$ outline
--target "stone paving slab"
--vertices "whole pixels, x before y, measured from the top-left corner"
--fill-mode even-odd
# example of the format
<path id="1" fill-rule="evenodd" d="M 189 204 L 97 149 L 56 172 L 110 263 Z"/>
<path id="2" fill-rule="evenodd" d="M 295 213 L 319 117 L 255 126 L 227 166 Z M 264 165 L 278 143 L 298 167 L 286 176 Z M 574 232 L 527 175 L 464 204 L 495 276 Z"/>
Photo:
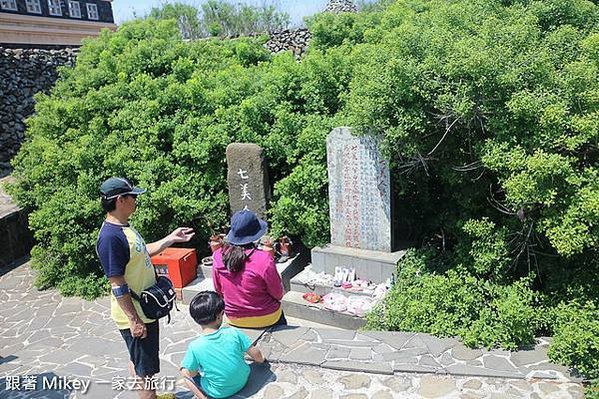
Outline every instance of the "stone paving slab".
<path id="1" fill-rule="evenodd" d="M 353 332 L 315 328 L 287 327 L 265 332 L 259 342 L 269 345 L 273 339 L 280 345 L 269 347 L 269 355 L 283 363 L 321 364 L 320 367 L 347 370 L 356 370 L 361 369 L 366 372 L 407 372 L 508 378 L 519 379 L 535 378 L 562 381 L 581 381 L 576 377 L 571 375 L 561 366 L 550 363 L 545 349 L 541 346 L 529 351 L 523 356 L 516 352 L 497 350 L 492 351 L 467 348 L 456 340 L 449 338 L 438 338 L 421 333 Z M 316 336 L 309 340 L 307 336 Z M 323 362 L 323 353 L 327 361 Z M 545 370 L 539 371 L 541 365 Z M 514 363 L 511 356 L 515 356 Z"/>
<path id="2" fill-rule="evenodd" d="M 273 399 L 278 398 L 436 398 L 582 398 L 582 385 L 567 375 L 567 369 L 549 363 L 543 350 L 513 357 L 520 352 L 488 351 L 457 353 L 470 360 L 455 359 L 452 355 L 457 346 L 452 340 L 436 340 L 424 334 L 364 332 L 289 326 L 273 331 L 247 330 L 271 362 L 263 365 L 251 364 L 252 376 L 248 385 L 235 398 Z M 125 345 L 110 318 L 108 297 L 91 302 L 75 298 L 63 298 L 54 291 L 39 292 L 32 288 L 33 274 L 26 263 L 0 277 L 0 384 L 0 399 L 43 398 L 125 399 L 138 397 L 132 392 L 112 389 L 113 378 L 127 378 Z M 174 312 L 172 324 L 161 323 L 161 372 L 157 377 L 179 379 L 178 368 L 188 343 L 198 335 L 200 329 L 192 320 L 184 306 L 182 312 Z M 59 377 L 91 382 L 89 392 L 85 395 L 74 389 L 43 391 L 9 391 L 5 390 L 7 379 L 15 376 Z M 419 363 L 403 363 L 373 360 L 377 355 L 403 352 L 417 359 Z M 192 398 L 179 380 L 174 388 L 178 398 Z M 456 368 L 467 370 L 463 375 L 442 375 Z M 547 340 L 540 340 L 538 348 L 546 348 Z M 551 379 L 533 373 L 547 373 Z M 467 363 L 474 361 L 479 362 L 479 367 Z M 485 376 L 474 376 L 484 370 Z M 485 364 L 499 369 L 486 368 Z"/>

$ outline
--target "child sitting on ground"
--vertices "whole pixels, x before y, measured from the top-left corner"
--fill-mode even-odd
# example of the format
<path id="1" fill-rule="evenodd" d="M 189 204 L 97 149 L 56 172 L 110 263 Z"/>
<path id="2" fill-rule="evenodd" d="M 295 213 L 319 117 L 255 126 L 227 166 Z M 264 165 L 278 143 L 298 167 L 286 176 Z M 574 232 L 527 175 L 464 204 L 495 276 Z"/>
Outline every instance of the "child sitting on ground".
<path id="1" fill-rule="evenodd" d="M 261 363 L 265 360 L 260 350 L 253 346 L 248 336 L 236 328 L 228 327 L 221 328 L 224 312 L 224 300 L 214 291 L 203 291 L 196 295 L 191 301 L 189 309 L 191 317 L 202 327 L 202 335 L 190 343 L 181 366 L 181 371 L 188 387 L 199 399 L 204 399 L 208 396 L 215 398 L 222 398 L 234 395 L 246 385 L 250 373 L 250 369 L 244 358 L 245 351 L 256 362 Z"/>

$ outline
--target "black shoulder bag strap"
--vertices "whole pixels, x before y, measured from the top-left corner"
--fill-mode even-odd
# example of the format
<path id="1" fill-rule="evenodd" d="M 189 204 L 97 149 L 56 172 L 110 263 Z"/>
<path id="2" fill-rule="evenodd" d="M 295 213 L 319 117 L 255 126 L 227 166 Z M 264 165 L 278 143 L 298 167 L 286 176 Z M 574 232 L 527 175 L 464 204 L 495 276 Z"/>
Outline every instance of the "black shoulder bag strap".
<path id="1" fill-rule="evenodd" d="M 130 289 L 129 291 L 132 298 L 140 302 L 141 299 L 139 295 L 132 290 Z M 152 266 L 154 270 L 156 283 L 157 283 L 159 277 L 154 266 Z M 176 297 L 174 301 L 173 300 L 174 308 L 178 311 L 180 311 L 177 305 L 177 302 Z M 171 318 L 170 311 L 168 314 L 167 324 L 170 324 Z"/>

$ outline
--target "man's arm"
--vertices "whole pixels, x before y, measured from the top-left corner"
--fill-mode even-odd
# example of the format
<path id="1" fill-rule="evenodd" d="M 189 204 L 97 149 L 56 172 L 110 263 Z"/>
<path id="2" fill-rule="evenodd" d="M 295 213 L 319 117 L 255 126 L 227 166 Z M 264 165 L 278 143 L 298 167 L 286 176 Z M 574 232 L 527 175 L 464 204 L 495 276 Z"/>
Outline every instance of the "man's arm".
<path id="1" fill-rule="evenodd" d="M 128 293 L 115 299 L 129 320 L 130 330 L 133 337 L 138 337 L 145 338 L 147 335 L 147 328 L 139 316 L 133 304 L 131 295 Z M 123 286 L 126 284 L 124 276 L 108 277 L 112 288 Z"/>
<path id="2" fill-rule="evenodd" d="M 180 227 L 162 239 L 152 243 L 147 244 L 146 247 L 150 256 L 154 256 L 175 243 L 188 242 L 195 234 L 192 228 L 184 227 Z"/>

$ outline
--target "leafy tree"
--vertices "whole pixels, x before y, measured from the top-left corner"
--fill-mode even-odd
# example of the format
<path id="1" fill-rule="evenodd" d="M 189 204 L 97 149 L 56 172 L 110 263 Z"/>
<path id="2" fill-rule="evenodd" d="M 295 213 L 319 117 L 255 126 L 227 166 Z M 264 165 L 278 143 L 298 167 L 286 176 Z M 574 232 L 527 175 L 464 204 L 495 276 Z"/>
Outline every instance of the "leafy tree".
<path id="1" fill-rule="evenodd" d="M 174 3 L 166 3 L 159 7 L 153 7 L 148 14 L 148 17 L 158 19 L 173 19 L 176 21 L 182 36 L 185 39 L 197 39 L 205 36 L 206 35 L 203 24 L 199 17 L 198 9 L 193 6 L 186 4 L 176 2 Z"/>
<path id="2" fill-rule="evenodd" d="M 289 15 L 279 10 L 276 6 L 265 4 L 258 6 L 230 3 L 223 0 L 208 0 L 198 9 L 194 6 L 178 2 L 168 3 L 152 8 L 147 17 L 158 19 L 172 19 L 176 20 L 182 35 L 184 39 L 197 39 L 210 36 L 225 37 L 232 37 L 284 30 L 289 24 Z"/>

